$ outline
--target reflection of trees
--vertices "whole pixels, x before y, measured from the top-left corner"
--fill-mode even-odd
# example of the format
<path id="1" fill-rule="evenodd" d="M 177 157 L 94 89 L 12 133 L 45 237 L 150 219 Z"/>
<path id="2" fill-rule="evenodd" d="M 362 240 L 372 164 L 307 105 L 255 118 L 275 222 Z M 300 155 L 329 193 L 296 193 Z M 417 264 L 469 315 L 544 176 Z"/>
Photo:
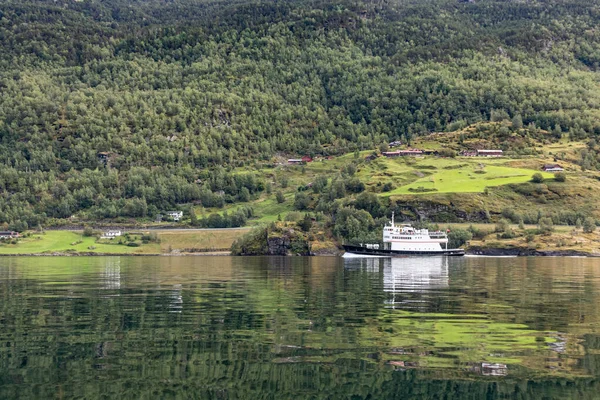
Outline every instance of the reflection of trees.
<path id="1" fill-rule="evenodd" d="M 527 324 L 531 329 L 553 331 L 575 331 L 600 322 L 600 309 L 596 306 L 600 298 L 600 271 L 596 270 L 597 261 L 590 259 L 537 258 L 489 258 L 485 259 L 468 260 L 460 267 L 450 266 L 450 279 L 453 288 L 461 291 L 461 309 L 467 312 L 479 311 L 487 313 L 497 321 L 506 321 Z"/>
<path id="2" fill-rule="evenodd" d="M 597 297 L 599 278 L 593 260 L 571 259 L 497 259 L 449 259 L 448 274 L 436 259 L 416 259 L 407 258 L 398 260 L 380 259 L 358 259 L 346 260 L 346 270 L 361 269 L 383 279 L 383 290 L 389 293 L 386 301 L 394 310 L 387 310 L 365 327 L 365 344 L 376 336 L 381 347 L 408 347 L 409 352 L 428 350 L 443 354 L 449 350 L 460 349 L 457 362 L 465 362 L 466 349 L 470 351 L 471 362 L 489 358 L 489 352 L 504 357 L 516 353 L 527 367 L 537 370 L 547 368 L 556 372 L 584 374 L 593 371 L 594 357 L 577 343 L 577 335 L 591 330 L 598 320 Z M 430 354 L 422 362 L 455 367 L 451 358 L 434 360 Z M 585 354 L 590 367 L 583 367 L 577 360 Z M 559 340 L 564 344 L 545 345 L 544 340 Z"/>
<path id="3" fill-rule="evenodd" d="M 343 360 L 334 364 L 292 364 L 258 363 L 253 360 L 241 361 L 232 361 L 226 355 L 207 357 L 199 347 L 188 353 L 186 360 L 178 353 L 165 354 L 159 358 L 145 362 L 143 366 L 131 361 L 128 369 L 102 369 L 83 362 L 70 364 L 63 372 L 46 377 L 47 381 L 56 383 L 33 386 L 27 386 L 32 380 L 27 379 L 19 381 L 16 375 L 0 377 L 0 395 L 4 398 L 54 398 L 58 396 L 92 399 L 113 398 L 283 399 L 296 398 L 336 399 L 341 398 L 412 399 L 444 399 L 453 400 L 514 398 L 533 399 L 595 399 L 600 386 L 596 380 L 579 380 L 567 385 L 562 379 L 498 380 L 467 380 L 455 379 L 451 376 L 440 378 L 436 372 L 413 370 L 403 371 L 383 370 L 349 360 Z"/>
<path id="4" fill-rule="evenodd" d="M 596 334 L 586 334 L 584 338 L 582 345 L 585 349 L 585 354 L 582 358 L 580 362 L 580 366 L 586 370 L 590 374 L 596 376 L 600 376 L 600 335 Z"/>
<path id="5" fill-rule="evenodd" d="M 282 257 L 267 259 L 268 269 L 259 263 L 254 266 L 268 279 L 261 281 L 251 281 L 248 300 L 261 314 L 268 314 L 269 332 L 273 332 L 275 342 L 281 344 L 300 343 L 305 346 L 313 347 L 340 348 L 351 348 L 357 344 L 356 328 L 365 322 L 365 318 L 375 316 L 383 306 L 383 295 L 379 288 L 371 282 L 369 274 L 359 270 L 348 273 L 340 268 L 339 259 L 333 258 L 317 258 L 307 259 Z"/>
<path id="6" fill-rule="evenodd" d="M 586 398 L 584 393 L 598 393 L 598 382 L 579 380 L 564 386 L 556 377 L 545 380 L 463 380 L 468 371 L 455 368 L 396 371 L 386 364 L 386 351 L 397 344 L 393 340 L 409 337 L 407 328 L 397 323 L 402 310 L 392 310 L 385 306 L 391 295 L 384 291 L 385 261 L 345 269 L 337 258 L 197 258 L 122 258 L 119 270 L 120 287 L 113 289 L 120 296 L 105 296 L 107 281 L 113 281 L 101 261 L 84 259 L 56 261 L 55 270 L 39 277 L 32 268 L 17 264 L 7 275 L 15 280 L 0 282 L 0 398 L 53 398 L 57 396 L 91 398 L 183 398 L 192 393 L 199 398 L 287 398 L 291 397 L 342 398 L 354 396 L 358 398 L 496 398 L 517 393 L 524 398 Z M 457 323 L 462 314 L 477 313 L 493 333 L 516 326 L 513 322 L 527 321 L 535 309 L 551 313 L 564 300 L 581 302 L 563 306 L 586 313 L 586 321 L 594 321 L 595 313 L 591 303 L 598 289 L 590 269 L 580 275 L 576 269 L 552 271 L 543 265 L 531 265 L 528 260 L 484 260 L 479 269 L 462 260 L 448 263 L 448 290 L 437 285 L 446 275 L 433 273 L 403 295 L 428 300 L 424 313 L 452 314 Z M 589 335 L 583 345 L 590 353 L 582 359 L 580 367 L 593 374 L 599 373 L 597 357 L 591 352 L 599 347 L 597 338 Z M 435 340 L 444 341 L 445 325 L 417 314 L 416 319 L 443 333 Z M 577 319 L 559 313 L 548 324 L 567 328 Z M 443 289 L 455 294 L 445 302 L 435 298 Z M 419 345 L 419 335 L 412 338 Z"/>

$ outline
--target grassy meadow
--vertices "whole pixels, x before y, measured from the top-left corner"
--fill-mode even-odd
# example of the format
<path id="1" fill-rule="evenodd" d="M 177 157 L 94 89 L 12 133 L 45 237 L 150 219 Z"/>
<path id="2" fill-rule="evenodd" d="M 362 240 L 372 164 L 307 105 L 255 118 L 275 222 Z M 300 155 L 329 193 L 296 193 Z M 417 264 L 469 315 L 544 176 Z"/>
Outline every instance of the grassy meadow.
<path id="1" fill-rule="evenodd" d="M 418 193 L 422 189 L 439 193 L 453 193 L 484 192 L 487 187 L 492 187 L 513 184 L 524 183 L 530 181 L 533 174 L 540 171 L 526 169 L 487 165 L 483 169 L 476 165 L 470 163 L 462 167 L 455 169 L 451 169 L 435 170 L 436 172 L 389 192 L 387 195 Z M 553 175 L 549 173 L 541 173 L 547 179 L 552 179 Z"/>
<path id="2" fill-rule="evenodd" d="M 118 239 L 101 243 L 97 243 L 95 237 L 84 237 L 81 232 L 61 231 L 46 231 L 42 233 L 34 233 L 29 237 L 25 237 L 19 240 L 17 244 L 4 244 L 0 245 L 0 254 L 26 254 L 59 253 L 73 252 L 82 253 L 110 253 L 114 254 L 155 253 L 159 253 L 159 247 L 154 244 L 142 245 L 139 247 L 131 247 L 118 244 Z"/>
<path id="3" fill-rule="evenodd" d="M 4 243 L 0 245 L 0 255 L 20 254 L 85 253 L 134 255 L 135 254 L 168 254 L 166 253 L 218 249 L 228 249 L 235 240 L 247 232 L 249 228 L 242 228 L 238 229 L 214 230 L 172 230 L 156 231 L 161 243 L 141 243 L 140 238 L 142 233 L 138 230 L 129 234 L 140 247 L 131 247 L 124 244 L 119 244 L 119 239 L 97 241 L 95 237 L 83 237 L 81 232 L 63 231 L 46 231 L 42 233 L 33 233 L 28 237 L 24 237 L 15 244 Z"/>
<path id="4" fill-rule="evenodd" d="M 444 158 L 431 156 L 390 158 L 380 157 L 371 161 L 362 161 L 373 151 L 364 151 L 357 154 L 351 153 L 328 160 L 320 160 L 301 166 L 282 165 L 274 168 L 266 168 L 251 170 L 247 168 L 240 172 L 254 172 L 266 178 L 274 187 L 272 194 L 263 193 L 259 198 L 247 203 L 226 204 L 224 208 L 195 208 L 199 218 L 214 213 L 232 212 L 243 206 L 252 206 L 255 216 L 247 223 L 254 225 L 276 221 L 278 217 L 285 218 L 288 213 L 294 210 L 294 197 L 298 187 L 308 185 L 320 175 L 332 177 L 339 173 L 343 167 L 356 160 L 360 161 L 355 174 L 365 185 L 367 190 L 376 193 L 382 197 L 391 197 L 400 200 L 407 196 L 417 195 L 426 198 L 432 198 L 439 194 L 457 194 L 455 195 L 484 193 L 487 188 L 497 188 L 513 184 L 521 184 L 531 181 L 532 175 L 539 172 L 549 182 L 554 182 L 554 174 L 541 172 L 541 165 L 552 162 L 551 158 L 543 156 L 513 159 L 509 157 L 495 158 L 464 157 Z M 284 194 L 285 200 L 282 204 L 276 201 L 275 194 L 279 189 Z M 287 187 L 277 187 L 283 177 L 288 181 Z M 386 184 L 393 188 L 389 191 L 382 191 Z M 576 169 L 569 163 L 562 163 L 569 169 Z"/>

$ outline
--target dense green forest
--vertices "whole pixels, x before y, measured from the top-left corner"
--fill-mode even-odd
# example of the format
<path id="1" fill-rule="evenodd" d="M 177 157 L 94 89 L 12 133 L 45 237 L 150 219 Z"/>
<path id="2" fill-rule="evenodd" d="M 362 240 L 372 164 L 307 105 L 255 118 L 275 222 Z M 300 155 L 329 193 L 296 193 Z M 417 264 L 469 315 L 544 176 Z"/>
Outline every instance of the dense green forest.
<path id="1" fill-rule="evenodd" d="M 269 188 L 263 178 L 247 172 L 240 175 L 235 168 L 271 163 L 274 156 L 336 155 L 429 133 L 489 120 L 499 113 L 510 118 L 520 115 L 524 123 L 582 139 L 600 136 L 600 31 L 600 0 L 563 0 L 501 1 L 399 0 L 391 2 L 335 1 L 65 0 L 4 0 L 0 6 L 0 151 L 0 223 L 17 230 L 46 225 L 75 214 L 90 220 L 120 217 L 151 217 L 159 212 L 194 202 L 209 206 L 248 199 Z M 597 152 L 585 154 L 589 167 L 599 164 Z"/>

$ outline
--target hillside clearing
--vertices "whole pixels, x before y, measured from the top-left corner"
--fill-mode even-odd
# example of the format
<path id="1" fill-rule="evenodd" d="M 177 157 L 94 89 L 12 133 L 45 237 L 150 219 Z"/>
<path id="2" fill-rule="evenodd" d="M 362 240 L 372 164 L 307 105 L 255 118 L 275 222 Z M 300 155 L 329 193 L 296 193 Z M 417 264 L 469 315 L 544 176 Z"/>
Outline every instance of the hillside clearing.
<path id="1" fill-rule="evenodd" d="M 429 176 L 421 178 L 410 184 L 400 187 L 386 195 L 405 194 L 419 194 L 419 190 L 426 190 L 438 193 L 469 193 L 484 192 L 485 188 L 510 184 L 524 183 L 530 181 L 533 174 L 540 171 L 527 169 L 493 166 L 489 165 L 484 168 L 478 168 L 471 165 L 470 166 L 458 169 L 446 170 L 440 170 Z M 548 173 L 542 173 L 545 179 L 553 178 L 553 175 Z"/>

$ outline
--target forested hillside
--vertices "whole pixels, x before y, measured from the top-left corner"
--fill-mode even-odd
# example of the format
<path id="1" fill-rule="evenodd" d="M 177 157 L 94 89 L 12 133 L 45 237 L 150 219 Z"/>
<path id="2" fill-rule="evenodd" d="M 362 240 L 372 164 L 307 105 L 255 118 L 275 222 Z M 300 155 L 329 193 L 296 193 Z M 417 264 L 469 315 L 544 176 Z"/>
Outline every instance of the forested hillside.
<path id="1" fill-rule="evenodd" d="M 272 161 L 273 156 L 338 155 L 350 151 L 371 149 L 392 140 L 406 140 L 432 132 L 451 130 L 498 115 L 520 116 L 525 124 L 560 133 L 568 132 L 573 140 L 600 136 L 600 0 L 495 1 L 403 0 L 385 2 L 333 1 L 67 0 L 3 0 L 0 5 L 0 113 L 0 222 L 18 231 L 75 215 L 85 219 L 150 216 L 180 204 L 198 202 L 211 207 L 227 201 L 244 201 L 268 188 L 264 178 L 233 169 Z M 589 169 L 599 164 L 594 152 L 587 160 Z"/>

